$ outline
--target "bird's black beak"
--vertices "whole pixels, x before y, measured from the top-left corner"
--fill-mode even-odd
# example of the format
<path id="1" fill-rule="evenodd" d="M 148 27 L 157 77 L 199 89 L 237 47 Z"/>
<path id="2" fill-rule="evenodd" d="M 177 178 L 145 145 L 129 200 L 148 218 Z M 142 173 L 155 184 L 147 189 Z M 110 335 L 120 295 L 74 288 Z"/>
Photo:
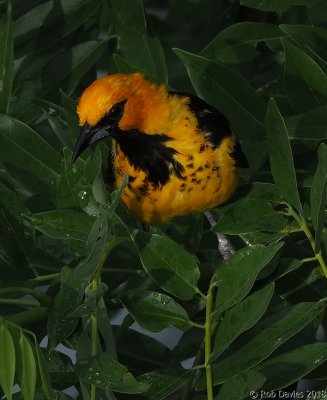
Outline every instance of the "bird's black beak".
<path id="1" fill-rule="evenodd" d="M 73 164 L 80 155 L 86 148 L 100 140 L 110 135 L 110 127 L 95 128 L 86 123 L 81 129 L 80 134 L 75 146 L 72 157 L 72 162 Z"/>

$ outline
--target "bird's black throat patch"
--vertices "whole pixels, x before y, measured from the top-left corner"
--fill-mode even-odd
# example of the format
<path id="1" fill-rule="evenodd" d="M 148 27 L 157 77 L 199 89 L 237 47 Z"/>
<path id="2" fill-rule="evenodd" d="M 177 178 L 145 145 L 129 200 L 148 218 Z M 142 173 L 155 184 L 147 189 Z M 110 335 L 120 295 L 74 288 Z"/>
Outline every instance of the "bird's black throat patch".
<path id="1" fill-rule="evenodd" d="M 147 175 L 148 181 L 157 187 L 168 182 L 170 176 L 173 172 L 179 179 L 184 179 L 183 173 L 184 169 L 182 165 L 173 157 L 178 152 L 165 143 L 170 140 L 169 136 L 162 134 L 146 134 L 137 130 L 123 131 L 118 128 L 111 133 L 111 135 L 117 142 L 121 150 L 128 159 L 130 163 L 135 169 L 144 171 Z"/>

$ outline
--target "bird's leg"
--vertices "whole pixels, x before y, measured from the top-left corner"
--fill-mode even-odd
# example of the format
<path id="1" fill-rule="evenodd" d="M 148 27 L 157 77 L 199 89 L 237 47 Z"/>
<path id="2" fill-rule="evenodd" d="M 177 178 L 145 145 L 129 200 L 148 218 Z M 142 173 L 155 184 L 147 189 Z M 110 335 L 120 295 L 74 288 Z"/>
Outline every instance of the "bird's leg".
<path id="1" fill-rule="evenodd" d="M 231 256 L 231 255 L 235 253 L 235 249 L 233 245 L 224 234 L 218 233 L 216 233 L 217 238 L 218 242 L 218 249 L 224 260 L 228 260 Z M 214 216 L 211 212 L 207 210 L 208 211 L 204 211 L 204 213 L 209 222 L 212 227 L 217 223 Z"/>

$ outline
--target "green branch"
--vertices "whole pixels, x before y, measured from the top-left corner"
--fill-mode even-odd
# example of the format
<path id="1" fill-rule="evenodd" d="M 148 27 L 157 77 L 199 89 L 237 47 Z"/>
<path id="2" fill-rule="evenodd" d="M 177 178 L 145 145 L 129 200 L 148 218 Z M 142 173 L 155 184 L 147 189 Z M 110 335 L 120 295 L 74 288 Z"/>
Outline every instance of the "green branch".
<path id="1" fill-rule="evenodd" d="M 288 206 L 287 210 L 286 215 L 293 217 L 295 219 L 299 226 L 306 236 L 312 248 L 315 255 L 314 254 L 314 259 L 316 259 L 319 263 L 326 278 L 327 278 L 327 266 L 322 256 L 321 250 L 317 253 L 315 253 L 315 251 L 316 245 L 315 240 L 308 226 L 307 225 L 305 220 L 298 215 L 290 205 L 286 205 Z"/>
<path id="2" fill-rule="evenodd" d="M 206 376 L 207 396 L 207 400 L 213 400 L 213 388 L 212 377 L 211 360 L 210 362 L 211 354 L 211 341 L 212 325 L 212 321 L 211 317 L 213 304 L 213 293 L 214 285 L 210 284 L 210 285 L 206 299 L 206 308 L 205 331 L 205 364 Z"/>

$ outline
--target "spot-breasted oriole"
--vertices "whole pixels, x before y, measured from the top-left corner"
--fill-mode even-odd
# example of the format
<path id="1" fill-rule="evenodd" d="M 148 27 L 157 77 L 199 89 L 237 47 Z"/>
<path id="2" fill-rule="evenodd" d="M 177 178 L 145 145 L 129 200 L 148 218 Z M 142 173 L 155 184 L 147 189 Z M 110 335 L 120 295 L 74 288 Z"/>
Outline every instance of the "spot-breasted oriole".
<path id="1" fill-rule="evenodd" d="M 113 74 L 94 81 L 83 93 L 77 107 L 81 129 L 72 157 L 73 162 L 89 145 L 108 137 L 113 138 L 113 153 L 111 159 L 116 187 L 120 187 L 125 174 L 128 173 L 129 180 L 121 195 L 122 202 L 137 219 L 147 223 L 155 223 L 168 221 L 174 217 L 215 207 L 225 202 L 233 193 L 238 183 L 237 167 L 247 167 L 247 162 L 239 144 L 233 135 L 228 121 L 224 115 L 198 97 L 179 92 L 169 92 L 164 85 L 157 85 L 146 80 L 140 72 L 131 74 Z"/>

